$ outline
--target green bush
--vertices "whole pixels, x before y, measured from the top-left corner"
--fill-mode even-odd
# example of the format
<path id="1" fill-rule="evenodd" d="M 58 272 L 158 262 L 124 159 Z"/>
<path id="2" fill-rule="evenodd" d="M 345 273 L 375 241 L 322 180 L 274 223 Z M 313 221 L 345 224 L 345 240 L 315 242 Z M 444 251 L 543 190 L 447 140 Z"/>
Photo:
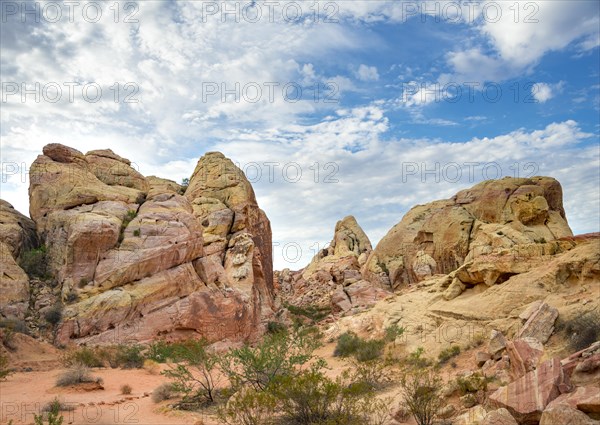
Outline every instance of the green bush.
<path id="1" fill-rule="evenodd" d="M 47 425 L 63 425 L 64 417 L 59 415 L 60 402 L 58 402 L 58 405 L 53 405 L 51 411 L 47 415 Z M 43 415 L 34 415 L 34 421 L 35 425 L 44 425 L 44 419 Z"/>
<path id="2" fill-rule="evenodd" d="M 129 210 L 123 220 L 121 224 L 120 232 L 118 240 L 119 245 L 124 239 L 124 234 L 125 230 L 130 223 L 137 217 L 137 211 L 135 210 Z M 143 203 L 143 200 L 139 200 L 138 204 L 139 203 Z"/>
<path id="3" fill-rule="evenodd" d="M 352 355 L 359 361 L 368 361 L 376 359 L 381 356 L 386 342 L 382 340 L 364 340 L 352 332 L 347 332 L 339 336 L 334 352 L 334 356 L 339 357 L 347 357 Z"/>
<path id="4" fill-rule="evenodd" d="M 313 368 L 302 372 L 294 376 L 288 375 L 279 377 L 270 389 L 275 398 L 284 423 L 298 424 L 331 425 L 368 425 L 373 424 L 372 417 L 375 409 L 382 406 L 373 402 L 373 394 L 362 383 L 349 383 L 345 375 L 334 381 L 326 376 L 319 370 Z"/>
<path id="5" fill-rule="evenodd" d="M 426 368 L 432 365 L 432 361 L 429 359 L 423 356 L 424 351 L 423 347 L 418 347 L 414 352 L 410 353 L 408 357 L 402 362 L 407 366 L 411 368 L 422 369 Z"/>
<path id="6" fill-rule="evenodd" d="M 353 355 L 358 349 L 361 343 L 361 339 L 354 333 L 349 331 L 350 332 L 346 332 L 339 336 L 337 342 L 333 355 L 337 357 L 347 357 Z"/>
<path id="7" fill-rule="evenodd" d="M 42 411 L 47 412 L 58 411 L 56 412 L 65 411 L 72 411 L 76 410 L 74 404 L 70 404 L 62 403 L 58 398 L 54 398 L 54 400 L 48 403 L 43 407 Z"/>
<path id="8" fill-rule="evenodd" d="M 275 334 L 286 331 L 286 326 L 282 323 L 281 322 L 269 321 L 267 325 L 267 332 L 270 334 Z"/>
<path id="9" fill-rule="evenodd" d="M 146 351 L 145 356 L 147 359 L 155 361 L 159 363 L 164 363 L 170 359 L 173 359 L 175 351 L 178 349 L 178 344 L 174 343 L 168 343 L 162 340 L 153 342 L 149 345 Z"/>
<path id="10" fill-rule="evenodd" d="M 43 244 L 41 247 L 22 252 L 19 261 L 20 267 L 26 272 L 28 276 L 43 279 L 49 279 L 50 277 L 48 271 L 48 257 L 46 248 Z"/>
<path id="11" fill-rule="evenodd" d="M 303 365 L 313 358 L 313 352 L 320 344 L 319 340 L 315 338 L 312 333 L 301 329 L 290 332 L 282 332 L 271 335 L 266 335 L 261 342 L 254 347 L 247 346 L 230 351 L 220 362 L 221 368 L 234 388 L 240 388 L 246 385 L 258 390 L 265 390 L 274 379 L 280 376 L 294 376 L 296 368 Z"/>
<path id="12" fill-rule="evenodd" d="M 405 330 L 404 328 L 400 327 L 396 324 L 386 327 L 385 330 L 385 336 L 384 338 L 386 342 L 394 342 L 396 339 L 404 334 Z"/>
<path id="13" fill-rule="evenodd" d="M 406 368 L 400 382 L 401 393 L 405 404 L 415 419 L 418 425 L 433 425 L 443 401 L 441 394 L 442 380 L 433 370 L 427 370 L 419 368 Z"/>
<path id="14" fill-rule="evenodd" d="M 142 368 L 144 363 L 144 358 L 141 353 L 143 348 L 142 346 L 136 344 L 132 345 L 122 345 L 117 346 L 115 358 L 115 362 L 117 366 L 126 369 Z"/>
<path id="15" fill-rule="evenodd" d="M 245 388 L 233 395 L 224 406 L 219 407 L 218 412 L 218 417 L 221 422 L 231 425 L 269 425 L 274 423 L 273 413 L 276 409 L 277 405 L 277 400 L 270 392 L 258 391 L 251 388 Z"/>
<path id="16" fill-rule="evenodd" d="M 461 350 L 460 346 L 455 345 L 441 351 L 438 356 L 439 364 L 442 365 L 448 362 L 451 358 L 455 357 L 460 354 Z"/>
<path id="17" fill-rule="evenodd" d="M 321 320 L 328 316 L 331 312 L 331 307 L 324 307 L 312 306 L 314 305 L 304 307 L 296 306 L 288 304 L 283 304 L 292 315 L 304 317 L 310 319 L 313 323 Z"/>
<path id="18" fill-rule="evenodd" d="M 203 405 L 213 404 L 216 400 L 217 392 L 217 387 L 221 376 L 218 372 L 218 364 L 220 357 L 206 351 L 207 343 L 205 340 L 190 340 L 180 345 L 174 355 L 174 361 L 181 362 L 160 373 L 174 380 L 172 389 L 183 394 L 183 398 L 178 406 L 185 409 L 194 409 Z"/>
<path id="19" fill-rule="evenodd" d="M 62 360 L 63 365 L 67 367 L 71 367 L 79 364 L 91 368 L 104 367 L 103 354 L 99 349 L 86 347 L 84 346 L 68 352 L 63 355 Z"/>
<path id="20" fill-rule="evenodd" d="M 360 383 L 366 385 L 369 389 L 378 390 L 383 388 L 392 382 L 392 375 L 391 371 L 384 362 L 377 360 L 362 361 L 352 360 L 350 364 L 352 368 L 351 377 L 351 382 Z"/>
<path id="21" fill-rule="evenodd" d="M 52 325 L 56 325 L 61 321 L 62 317 L 62 312 L 63 308 L 61 304 L 56 304 L 53 306 L 45 312 L 44 317 L 46 321 Z"/>

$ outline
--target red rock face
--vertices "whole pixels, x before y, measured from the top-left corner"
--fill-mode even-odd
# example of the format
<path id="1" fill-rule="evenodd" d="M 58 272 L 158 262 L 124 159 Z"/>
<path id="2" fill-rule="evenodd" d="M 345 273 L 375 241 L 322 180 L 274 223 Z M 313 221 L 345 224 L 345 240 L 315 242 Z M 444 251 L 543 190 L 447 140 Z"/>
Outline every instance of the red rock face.
<path id="1" fill-rule="evenodd" d="M 569 390 L 570 388 L 569 382 L 563 371 L 560 360 L 556 358 L 543 363 L 534 371 L 530 372 L 506 386 L 500 388 L 490 396 L 490 401 L 495 407 L 505 407 L 520 424 L 537 424 L 543 412 L 550 402 Z"/>
<path id="2" fill-rule="evenodd" d="M 131 167 L 131 162 L 108 150 L 92 151 L 85 155 L 65 146 L 55 144 L 44 147 L 44 153 L 32 165 L 33 177 L 30 188 L 31 212 L 43 242 L 48 246 L 51 269 L 59 283 L 66 306 L 58 332 L 57 342 L 119 343 L 124 337 L 129 341 L 147 341 L 157 338 L 205 337 L 211 341 L 240 341 L 251 340 L 261 334 L 273 312 L 275 295 L 272 276 L 271 229 L 267 215 L 258 207 L 253 189 L 240 169 L 220 153 L 209 153 L 200 159 L 186 192 L 177 183 L 153 177 L 147 179 Z"/>

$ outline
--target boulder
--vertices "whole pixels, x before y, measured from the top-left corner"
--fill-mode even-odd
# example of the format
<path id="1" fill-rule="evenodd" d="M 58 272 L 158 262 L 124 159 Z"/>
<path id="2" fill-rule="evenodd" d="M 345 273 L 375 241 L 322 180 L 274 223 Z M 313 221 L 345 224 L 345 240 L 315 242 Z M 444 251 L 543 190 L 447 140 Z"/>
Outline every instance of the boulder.
<path id="1" fill-rule="evenodd" d="M 479 405 L 471 408 L 466 412 L 453 419 L 452 425 L 482 425 L 484 420 L 487 415 L 487 411 L 483 407 Z"/>
<path id="2" fill-rule="evenodd" d="M 515 420 L 507 409 L 502 408 L 488 412 L 484 419 L 481 423 L 481 425 L 518 425 L 517 421 Z"/>
<path id="3" fill-rule="evenodd" d="M 600 422 L 593 420 L 584 413 L 566 405 L 557 405 L 544 411 L 540 420 L 539 425 L 599 425 Z"/>
<path id="4" fill-rule="evenodd" d="M 575 387 L 575 391 L 561 395 L 548 405 L 549 409 L 559 405 L 566 405 L 584 412 L 590 414 L 600 415 L 600 387 L 593 385 Z"/>
<path id="5" fill-rule="evenodd" d="M 476 363 L 478 367 L 482 367 L 483 365 L 491 359 L 491 355 L 489 353 L 480 351 L 475 354 L 475 363 Z"/>
<path id="6" fill-rule="evenodd" d="M 506 344 L 507 344 L 506 340 L 504 336 L 501 331 L 496 330 L 492 330 L 488 344 L 488 351 L 492 357 L 497 360 L 501 357 L 502 353 L 506 348 Z"/>
<path id="7" fill-rule="evenodd" d="M 540 303 L 537 308 L 530 313 L 527 320 L 518 334 L 519 338 L 525 338 L 527 337 L 536 339 L 543 344 L 547 342 L 554 330 L 554 324 L 558 316 L 558 310 L 546 303 Z"/>
<path id="8" fill-rule="evenodd" d="M 556 358 L 543 363 L 535 370 L 530 372 L 506 386 L 499 388 L 489 398 L 491 405 L 501 408 L 506 408 L 520 424 L 537 424 L 543 412 L 550 402 L 570 389 L 568 379 L 564 374 L 561 366 L 560 359 Z"/>
<path id="9" fill-rule="evenodd" d="M 544 352 L 544 346 L 535 338 L 526 337 L 507 342 L 506 349 L 510 360 L 511 376 L 513 380 L 522 377 L 527 373 L 535 370 Z"/>

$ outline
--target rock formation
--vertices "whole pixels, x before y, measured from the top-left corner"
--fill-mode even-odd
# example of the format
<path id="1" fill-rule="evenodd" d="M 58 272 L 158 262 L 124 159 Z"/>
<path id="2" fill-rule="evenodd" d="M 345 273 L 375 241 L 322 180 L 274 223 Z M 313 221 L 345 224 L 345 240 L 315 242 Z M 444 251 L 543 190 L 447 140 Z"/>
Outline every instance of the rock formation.
<path id="1" fill-rule="evenodd" d="M 42 242 L 47 248 L 49 270 L 60 286 L 65 308 L 56 341 L 64 344 L 70 341 L 97 343 L 114 343 L 126 340 L 146 341 L 159 337 L 205 337 L 213 341 L 226 339 L 241 340 L 257 336 L 273 313 L 274 303 L 271 256 L 271 229 L 266 215 L 259 208 L 252 188 L 241 171 L 220 153 L 209 153 L 200 159 L 186 190 L 174 182 L 156 177 L 146 178 L 131 166 L 131 162 L 108 150 L 95 150 L 85 154 L 60 144 L 46 145 L 31 167 L 30 212 Z"/>
<path id="2" fill-rule="evenodd" d="M 332 240 L 328 247 L 318 252 L 307 267 L 297 272 L 292 272 L 286 269 L 278 275 L 280 283 L 282 299 L 287 303 L 294 306 L 319 308 L 325 310 L 331 309 L 334 313 L 345 312 L 355 307 L 369 306 L 386 297 L 390 293 L 364 280 L 360 271 L 372 249 L 370 241 L 354 217 L 348 216 L 336 224 L 334 235 Z"/>
<path id="3" fill-rule="evenodd" d="M 0 266 L 1 270 L 0 277 L 0 317 L 13 317 L 23 320 L 29 303 L 29 277 L 18 264 L 17 260 L 24 253 L 38 246 L 38 242 L 34 222 L 17 211 L 7 202 L 0 200 Z"/>
<path id="4" fill-rule="evenodd" d="M 418 282 L 437 274 L 447 274 L 461 268 L 456 274 L 457 281 L 451 283 L 453 294 L 461 293 L 461 286 L 483 283 L 489 286 L 503 282 L 509 277 L 528 270 L 520 260 L 500 258 L 502 254 L 516 245 L 523 246 L 549 241 L 572 235 L 562 205 L 562 188 L 554 178 L 536 177 L 531 179 L 513 178 L 482 182 L 472 188 L 459 192 L 452 198 L 414 207 L 404 217 L 379 243 L 368 259 L 363 273 L 367 279 L 386 287 L 397 288 L 402 285 Z M 518 254 L 524 257 L 539 255 L 528 248 Z"/>

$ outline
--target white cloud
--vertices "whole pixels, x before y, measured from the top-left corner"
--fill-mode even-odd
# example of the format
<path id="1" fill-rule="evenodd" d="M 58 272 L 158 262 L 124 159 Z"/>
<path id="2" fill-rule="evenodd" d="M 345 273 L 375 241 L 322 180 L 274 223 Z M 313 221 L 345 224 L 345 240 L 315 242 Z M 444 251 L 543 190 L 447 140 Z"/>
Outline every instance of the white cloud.
<path id="1" fill-rule="evenodd" d="M 356 72 L 357 78 L 362 81 L 375 81 L 379 80 L 379 74 L 376 66 L 370 66 L 363 64 L 361 64 Z"/>
<path id="2" fill-rule="evenodd" d="M 564 85 L 562 81 L 556 84 L 537 83 L 532 86 L 531 92 L 535 100 L 541 103 L 544 103 L 549 100 L 555 97 L 558 93 L 562 92 Z"/>

